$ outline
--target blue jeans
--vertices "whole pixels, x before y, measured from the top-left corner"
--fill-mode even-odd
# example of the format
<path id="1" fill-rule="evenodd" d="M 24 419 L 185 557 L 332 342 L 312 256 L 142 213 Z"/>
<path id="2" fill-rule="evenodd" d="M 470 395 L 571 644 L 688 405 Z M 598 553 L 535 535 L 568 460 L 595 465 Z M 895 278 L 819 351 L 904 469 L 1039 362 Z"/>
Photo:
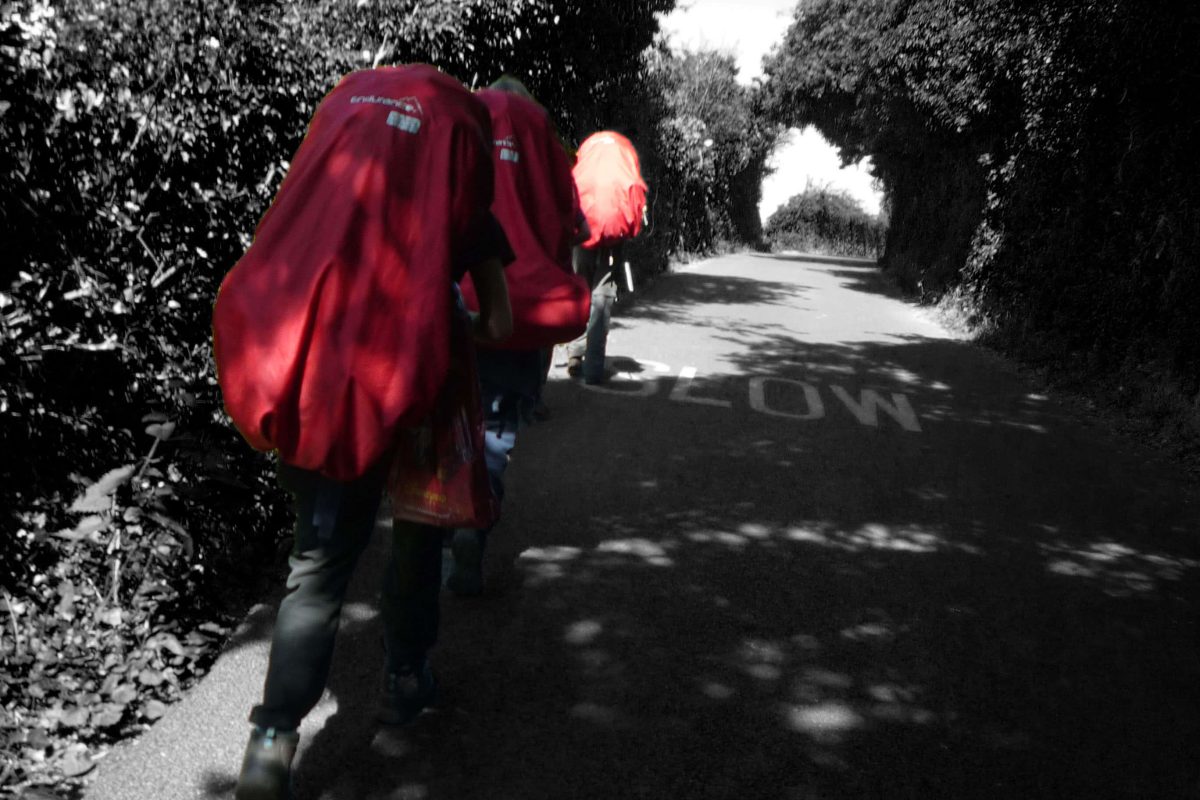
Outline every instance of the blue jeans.
<path id="1" fill-rule="evenodd" d="M 582 373 L 584 380 L 590 384 L 604 381 L 607 339 L 611 317 L 611 311 L 617 295 L 616 275 L 623 267 L 623 246 L 617 245 L 592 249 L 576 248 L 574 256 L 575 273 L 585 276 L 592 289 L 591 310 L 585 335 L 571 344 L 568 351 L 570 357 L 583 357 Z"/>
<path id="2" fill-rule="evenodd" d="M 381 465 L 356 481 L 340 483 L 308 470 L 280 465 L 278 482 L 292 494 L 296 518 L 295 536 L 285 597 L 281 602 L 274 629 L 262 703 L 252 710 L 250 720 L 261 727 L 294 730 L 319 700 L 326 685 L 344 596 L 356 564 L 374 531 L 386 474 Z M 393 520 L 392 551 L 381 594 L 388 671 L 405 671 L 419 666 L 438 637 L 442 529 Z"/>
<path id="3" fill-rule="evenodd" d="M 541 350 L 498 350 L 480 348 L 478 358 L 485 427 L 485 459 L 491 487 L 498 502 L 502 504 L 505 493 L 503 479 L 520 428 L 530 423 L 540 393 L 545 353 Z M 477 531 L 481 551 L 486 542 L 490 528 Z"/>

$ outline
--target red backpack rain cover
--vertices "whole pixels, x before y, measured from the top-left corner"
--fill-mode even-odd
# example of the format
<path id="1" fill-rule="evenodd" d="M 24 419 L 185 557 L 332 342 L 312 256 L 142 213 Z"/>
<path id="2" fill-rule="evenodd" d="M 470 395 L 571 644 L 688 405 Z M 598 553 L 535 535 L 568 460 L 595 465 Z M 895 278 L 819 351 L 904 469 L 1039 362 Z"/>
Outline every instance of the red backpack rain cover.
<path id="1" fill-rule="evenodd" d="M 214 308 L 214 356 L 227 410 L 240 433 L 258 450 L 278 450 L 282 461 L 345 481 L 361 475 L 386 453 L 398 426 L 416 424 L 430 411 L 447 374 L 455 253 L 491 202 L 492 184 L 488 111 L 461 84 L 430 66 L 418 65 L 360 71 L 346 76 L 322 102 L 251 247 L 223 280 Z"/>
<path id="2" fill-rule="evenodd" d="M 561 145 L 547 112 L 536 102 L 508 91 L 488 89 L 475 93 L 490 112 L 494 140 L 493 159 L 495 186 L 492 213 L 501 223 L 516 259 L 504 270 L 513 314 L 513 334 L 497 347 L 504 349 L 536 349 L 572 340 L 585 331 L 590 310 L 590 292 L 585 278 L 572 274 L 571 251 L 580 211 L 568 156 Z M 469 309 L 478 310 L 478 301 L 469 274 L 460 284 Z"/>
<path id="3" fill-rule="evenodd" d="M 610 131 L 600 131 L 589 136 L 580 146 L 573 172 L 578 189 L 581 205 L 592 235 L 582 246 L 589 249 L 608 245 L 637 236 L 641 230 L 647 187 L 641 175 L 638 155 L 632 143 L 621 134 Z"/>

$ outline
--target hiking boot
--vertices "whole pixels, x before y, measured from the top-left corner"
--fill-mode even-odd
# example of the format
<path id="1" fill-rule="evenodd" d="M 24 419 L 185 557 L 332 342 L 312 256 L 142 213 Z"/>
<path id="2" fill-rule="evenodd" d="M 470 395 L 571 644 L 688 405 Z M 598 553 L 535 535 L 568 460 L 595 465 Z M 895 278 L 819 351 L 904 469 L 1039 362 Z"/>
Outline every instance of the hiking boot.
<path id="1" fill-rule="evenodd" d="M 423 658 L 418 666 L 398 671 L 388 671 L 385 675 L 384 688 L 377 717 L 380 722 L 390 725 L 401 725 L 409 723 L 434 702 L 437 693 L 438 683 L 427 658 Z"/>
<path id="2" fill-rule="evenodd" d="M 483 593 L 483 545 L 479 533 L 472 529 L 459 529 L 454 532 L 450 548 L 453 558 L 453 566 L 445 582 L 446 587 L 458 596 L 477 596 Z"/>
<path id="3" fill-rule="evenodd" d="M 280 731 L 274 728 L 265 729 L 255 726 L 246 749 L 240 774 L 234 794 L 235 800 L 291 800 L 291 765 L 297 749 L 299 734 L 295 731 Z"/>

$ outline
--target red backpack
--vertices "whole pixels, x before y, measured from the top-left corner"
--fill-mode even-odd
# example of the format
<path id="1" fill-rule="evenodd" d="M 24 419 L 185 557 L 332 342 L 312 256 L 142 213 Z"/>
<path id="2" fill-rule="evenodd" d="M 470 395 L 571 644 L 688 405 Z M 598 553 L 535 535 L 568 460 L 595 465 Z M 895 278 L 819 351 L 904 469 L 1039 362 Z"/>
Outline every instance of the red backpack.
<path id="1" fill-rule="evenodd" d="M 346 76 L 322 102 L 251 247 L 222 282 L 214 308 L 214 357 L 227 411 L 241 434 L 258 450 L 278 450 L 282 461 L 345 481 L 362 475 L 391 447 L 397 427 L 418 424 L 431 409 L 446 377 L 456 253 L 491 201 L 490 123 L 486 109 L 457 81 L 426 65 L 359 71 Z"/>
<path id="2" fill-rule="evenodd" d="M 590 310 L 590 292 L 586 280 L 571 271 L 571 250 L 580 212 L 569 160 L 546 112 L 538 103 L 516 94 L 488 88 L 475 94 L 490 111 L 494 141 L 493 154 L 495 185 L 492 213 L 500 222 L 517 258 L 504 270 L 513 314 L 513 334 L 497 347 L 504 349 L 537 349 L 572 340 L 585 331 Z M 469 275 L 462 282 L 463 297 L 471 310 L 479 309 L 475 291 Z"/>

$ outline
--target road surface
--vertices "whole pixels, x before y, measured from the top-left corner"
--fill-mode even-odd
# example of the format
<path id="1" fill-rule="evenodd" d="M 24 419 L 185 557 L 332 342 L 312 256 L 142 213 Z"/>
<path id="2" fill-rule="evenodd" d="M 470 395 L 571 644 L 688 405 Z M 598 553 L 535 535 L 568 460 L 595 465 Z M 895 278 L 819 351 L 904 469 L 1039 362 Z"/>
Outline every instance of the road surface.
<path id="1" fill-rule="evenodd" d="M 702 262 L 663 278 L 615 318 L 608 352 L 617 375 L 608 387 L 582 387 L 556 368 L 547 395 L 554 417 L 524 432 L 509 472 L 510 493 L 489 565 L 490 595 L 476 600 L 445 599 L 442 641 L 434 656 L 445 690 L 443 705 L 406 730 L 381 730 L 370 720 L 380 679 L 373 585 L 384 550 L 365 561 L 348 607 L 328 695 L 305 725 L 296 781 L 300 800 L 531 800 L 641 798 L 817 800 L 827 798 L 1200 798 L 1200 638 L 1197 634 L 1198 491 L 1167 463 L 1043 395 L 1006 360 L 951 336 L 918 308 L 891 295 L 872 267 L 744 254 Z M 265 664 L 271 608 L 259 607 L 209 676 L 146 735 L 103 759 L 86 798 L 229 798 Z"/>

